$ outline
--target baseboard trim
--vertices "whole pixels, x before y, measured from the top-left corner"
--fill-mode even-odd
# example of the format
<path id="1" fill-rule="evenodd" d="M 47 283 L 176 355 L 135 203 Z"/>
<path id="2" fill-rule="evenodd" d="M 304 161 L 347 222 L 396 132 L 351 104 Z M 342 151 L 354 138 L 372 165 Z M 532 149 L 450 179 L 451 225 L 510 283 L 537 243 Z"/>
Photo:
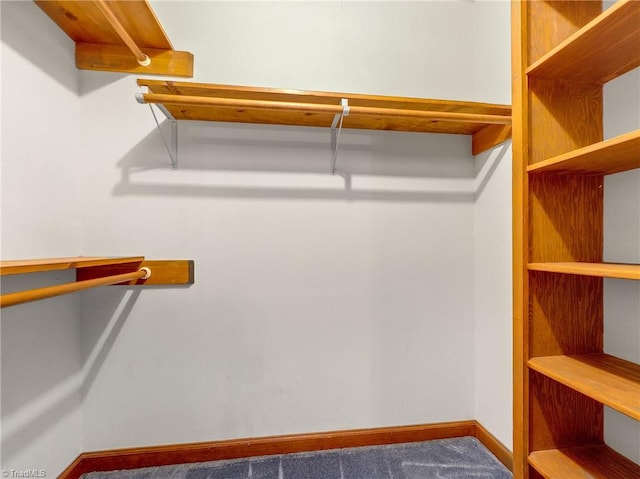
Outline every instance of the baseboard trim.
<path id="1" fill-rule="evenodd" d="M 392 444 L 469 436 L 477 437 L 507 468 L 512 469 L 512 456 L 509 450 L 475 420 L 419 425 L 347 430 L 316 433 L 287 435 L 184 444 L 121 449 L 82 453 L 57 479 L 79 479 L 81 475 L 89 472 L 127 469 L 259 456 L 344 448 Z"/>

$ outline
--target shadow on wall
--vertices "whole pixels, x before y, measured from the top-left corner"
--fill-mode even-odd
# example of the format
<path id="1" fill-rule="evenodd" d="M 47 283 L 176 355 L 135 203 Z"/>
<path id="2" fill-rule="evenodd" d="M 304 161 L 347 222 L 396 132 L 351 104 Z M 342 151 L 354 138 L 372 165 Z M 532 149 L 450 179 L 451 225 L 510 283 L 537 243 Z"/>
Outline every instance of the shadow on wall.
<path id="1" fill-rule="evenodd" d="M 81 309 L 92 296 L 69 295 L 6 308 L 2 313 L 2 423 L 2 453 L 4 464 L 14 467 L 26 466 L 18 463 L 30 447 L 35 451 L 39 442 L 55 429 L 67 431 L 71 441 L 81 426 L 80 419 L 69 418 L 75 413 L 79 414 L 83 399 L 131 312 L 140 293 L 140 287 L 124 289 L 120 288 L 100 288 L 100 308 L 93 308 L 91 317 L 81 318 Z M 58 283 L 73 281 L 71 271 L 8 277 L 3 279 L 3 292 L 35 288 Z M 81 352 L 80 343 L 88 327 L 86 350 Z M 62 424 L 67 418 L 72 421 L 66 425 Z"/>
<path id="2" fill-rule="evenodd" d="M 48 76 L 73 93 L 78 94 L 84 94 L 121 79 L 125 74 L 117 74 L 104 72 L 90 77 L 93 81 L 81 81 L 75 65 L 75 50 L 74 43 L 34 2 L 26 1 L 0 1 L 1 38 L 3 43 L 9 46 L 40 69 L 46 72 Z M 32 35 L 37 30 L 39 35 Z"/>
<path id="3" fill-rule="evenodd" d="M 172 171 L 170 156 L 157 129 L 151 131 L 117 163 L 122 171 L 121 181 L 114 188 L 115 196 L 146 195 L 238 198 L 283 199 L 368 200 L 408 202 L 430 202 L 437 201 L 460 202 L 473 201 L 478 187 L 474 169 L 474 160 L 470 153 L 470 136 L 426 134 L 386 131 L 342 130 L 336 164 L 336 174 L 332 176 L 333 153 L 329 128 L 182 121 L 178 125 L 178 171 Z M 166 144 L 171 144 L 171 129 L 169 120 L 160 125 Z"/>

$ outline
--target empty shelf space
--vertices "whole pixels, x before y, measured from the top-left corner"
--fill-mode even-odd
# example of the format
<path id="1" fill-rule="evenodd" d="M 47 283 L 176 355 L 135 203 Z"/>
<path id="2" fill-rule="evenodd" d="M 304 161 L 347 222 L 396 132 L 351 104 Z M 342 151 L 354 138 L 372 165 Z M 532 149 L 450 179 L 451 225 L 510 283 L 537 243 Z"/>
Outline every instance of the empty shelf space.
<path id="1" fill-rule="evenodd" d="M 528 461 L 545 479 L 583 479 L 587 478 L 594 479 L 637 479 L 640 475 L 640 467 L 604 444 L 573 447 L 573 448 L 536 451 L 529 455 Z"/>
<path id="2" fill-rule="evenodd" d="M 143 255 L 133 257 L 75 257 L 53 258 L 0 261 L 0 276 L 8 275 L 50 271 L 59 270 L 105 266 L 110 266 L 122 264 L 141 263 L 144 259 Z"/>
<path id="3" fill-rule="evenodd" d="M 601 175 L 612 174 L 624 171 L 640 168 L 640 129 L 599 143 L 575 150 L 528 166 L 527 171 L 533 174 L 552 173 L 588 174 Z"/>
<path id="4" fill-rule="evenodd" d="M 527 364 L 532 369 L 595 400 L 635 419 L 640 421 L 640 365 L 602 353 L 581 355 L 537 357 L 530 359 Z"/>
<path id="5" fill-rule="evenodd" d="M 561 78 L 589 82 L 604 83 L 625 73 L 640 65 L 640 27 L 640 3 L 636 0 L 620 0 L 612 6 L 534 63 L 527 70 L 527 75 L 539 78 Z"/>
<path id="6" fill-rule="evenodd" d="M 580 275 L 613 278 L 640 280 L 640 265 L 636 264 L 593 263 L 579 262 L 551 262 L 547 263 L 528 263 L 528 271 L 537 271 Z"/>
<path id="7" fill-rule="evenodd" d="M 348 100 L 348 112 L 343 119 L 343 128 L 389 130 L 414 132 L 480 135 L 475 140 L 486 149 L 510 138 L 511 116 L 511 106 L 461 101 L 441 100 L 327 92 L 294 90 L 239 86 L 139 79 L 137 85 L 149 88 L 147 93 L 139 95 L 139 102 L 162 104 L 167 113 L 177 120 L 194 120 L 326 127 L 331 127 L 337 114 L 343 113 L 342 99 Z"/>

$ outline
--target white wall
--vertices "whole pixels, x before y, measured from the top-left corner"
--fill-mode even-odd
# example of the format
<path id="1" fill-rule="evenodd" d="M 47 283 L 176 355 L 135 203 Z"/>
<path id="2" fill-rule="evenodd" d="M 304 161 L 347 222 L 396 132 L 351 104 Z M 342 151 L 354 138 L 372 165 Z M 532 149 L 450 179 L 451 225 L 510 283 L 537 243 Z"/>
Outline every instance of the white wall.
<path id="1" fill-rule="evenodd" d="M 512 448 L 513 427 L 512 411 L 512 264 L 511 176 L 512 166 L 511 143 L 507 142 L 476 157 L 476 190 L 474 236 L 475 259 L 474 278 L 475 344 L 475 393 L 476 419 L 507 447 Z M 502 1 L 482 1 L 474 3 L 474 54 L 473 58 L 474 76 L 474 94 L 479 101 L 511 104 L 510 25 L 510 3 Z"/>
<path id="2" fill-rule="evenodd" d="M 640 263 L 640 170 L 634 170 L 605 177 L 604 190 L 605 219 L 604 226 L 604 261 L 618 262 Z M 609 353 L 636 363 L 640 363 L 640 284 L 636 281 L 607 279 L 604 286 L 605 292 L 605 351 Z M 632 130 L 640 128 L 640 70 L 637 69 L 605 85 L 604 108 L 605 138 L 610 138 Z M 612 410 L 605 408 L 605 439 L 610 445 L 636 462 L 640 464 L 640 423 Z"/>
<path id="3" fill-rule="evenodd" d="M 91 292 L 83 298 L 83 350 L 86 358 L 106 336 L 108 353 L 100 355 L 86 395 L 84 434 L 88 449 L 467 419 L 474 418 L 474 370 L 473 301 L 474 167 L 468 138 L 385 132 L 343 132 L 338 167 L 351 181 L 330 174 L 329 132 L 323 129 L 180 123 L 180 168 L 173 172 L 147 107 L 133 102 L 134 80 L 83 71 L 83 135 L 92 149 L 82 170 L 85 204 L 83 215 L 85 252 L 192 258 L 196 261 L 196 285 L 187 289 L 143 290 L 137 298 L 120 297 L 118 292 Z M 196 51 L 196 81 L 456 98 L 472 95 L 470 40 L 457 33 L 471 26 L 473 5 L 437 3 L 369 4 L 281 3 L 205 3 L 182 5 L 160 2 L 154 7 L 177 47 Z M 366 61 L 347 52 L 361 50 L 374 42 L 377 53 L 363 56 L 373 67 L 354 68 L 353 61 Z M 403 17 L 410 32 L 405 37 L 392 27 L 381 28 L 382 18 L 400 24 Z M 295 25 L 300 18 L 314 18 L 301 29 Z"/>
<path id="4" fill-rule="evenodd" d="M 80 250 L 77 161 L 80 105 L 78 76 L 74 66 L 72 42 L 31 2 L 4 2 L 0 2 L 2 49 L 2 179 L 1 256 L 6 259 L 76 255 Z M 80 396 L 78 377 L 80 368 L 79 297 L 69 296 L 48 301 L 3 309 L 1 322 L 2 434 L 2 468 L 6 470 L 44 469 L 50 478 L 71 462 L 82 449 Z M 2 292 L 71 280 L 70 274 L 52 274 L 2 279 Z"/>

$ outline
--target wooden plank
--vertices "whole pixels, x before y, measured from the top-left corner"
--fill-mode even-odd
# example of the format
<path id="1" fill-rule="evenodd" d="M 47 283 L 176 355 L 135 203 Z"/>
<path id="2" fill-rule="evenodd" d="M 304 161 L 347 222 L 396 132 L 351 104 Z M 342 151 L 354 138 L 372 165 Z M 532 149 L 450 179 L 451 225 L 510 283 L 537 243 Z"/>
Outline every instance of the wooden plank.
<path id="1" fill-rule="evenodd" d="M 495 144 L 508 136 L 508 127 L 511 122 L 511 106 L 480 103 L 329 92 L 324 92 L 224 85 L 151 80 L 140 79 L 137 84 L 147 87 L 150 93 L 143 94 L 144 102 L 163 103 L 174 118 L 181 120 L 213 121 L 325 127 L 331 127 L 335 115 L 342 112 L 341 99 L 347 99 L 350 107 L 349 115 L 344 117 L 343 128 L 368 129 L 473 135 L 483 130 L 487 131 L 476 140 L 487 149 L 491 143 Z M 488 125 L 500 125 L 495 129 L 486 129 Z"/>
<path id="2" fill-rule="evenodd" d="M 637 479 L 640 475 L 640 466 L 631 461 L 603 444 L 597 444 L 565 449 L 556 449 L 533 452 L 529 458 L 529 462 L 544 478 L 551 479 L 561 478 L 566 479 Z"/>
<path id="3" fill-rule="evenodd" d="M 529 135 L 527 86 L 524 71 L 528 63 L 528 18 L 530 2 L 513 1 L 511 5 L 512 97 L 513 108 L 512 121 L 513 130 L 512 135 L 512 232 L 513 308 L 513 448 L 513 473 L 515 479 L 524 479 L 528 477 L 529 429 L 530 418 L 529 377 L 526 361 L 529 355 L 529 286 L 526 266 L 528 262 L 529 214 L 526 198 L 528 198 L 528 177 L 525 169 L 528 162 L 528 150 L 527 142 Z"/>
<path id="4" fill-rule="evenodd" d="M 587 82 L 604 83 L 640 66 L 640 3 L 636 0 L 618 0 L 615 4 L 546 54 L 528 68 L 527 72 L 530 77 L 545 78 L 561 78 Z"/>
<path id="5" fill-rule="evenodd" d="M 336 105 L 340 105 L 341 99 L 349 99 L 349 105 L 358 106 L 442 112 L 484 114 L 510 117 L 511 113 L 511 106 L 507 105 L 462 101 L 362 94 L 339 92 L 314 91 L 231 85 L 188 82 L 180 82 L 144 79 L 138 79 L 137 85 L 147 87 L 150 93 L 217 98 L 274 101 Z"/>
<path id="6" fill-rule="evenodd" d="M 529 367 L 562 384 L 571 388 L 636 420 L 640 420 L 640 365 L 602 353 L 570 356 L 552 356 L 531 358 L 528 363 Z"/>
<path id="7" fill-rule="evenodd" d="M 527 170 L 531 173 L 537 174 L 548 173 L 561 173 L 601 175 L 612 174 L 624 171 L 640 168 L 640 130 L 636 130 L 605 141 L 600 142 L 530 165 Z"/>
<path id="8" fill-rule="evenodd" d="M 122 41 L 105 20 L 96 3 L 92 1 L 62 0 L 36 0 L 36 4 L 71 38 L 78 43 L 117 45 L 122 45 Z M 170 51 L 173 47 L 152 9 L 146 0 L 128 0 L 126 1 L 109 1 L 105 2 L 139 47 L 145 47 Z"/>
<path id="9" fill-rule="evenodd" d="M 472 138 L 472 155 L 477 155 L 494 147 L 510 139 L 512 134 L 512 129 L 511 125 L 490 125 L 483 128 L 474 134 Z"/>
<path id="10" fill-rule="evenodd" d="M 80 256 L 76 257 L 52 258 L 0 261 L 0 275 L 22 274 L 58 270 L 93 267 L 95 266 L 125 264 L 134 269 L 144 260 L 144 256 L 124 257 L 84 257 Z"/>
<path id="11" fill-rule="evenodd" d="M 640 280 L 640 265 L 634 264 L 595 263 L 568 262 L 552 262 L 548 263 L 529 263 L 527 268 L 531 271 L 540 271 L 569 274 L 609 278 Z"/>
<path id="12" fill-rule="evenodd" d="M 160 103 L 166 105 L 193 105 L 201 107 L 209 107 L 214 111 L 218 108 L 239 109 L 244 111 L 265 110 L 272 114 L 278 111 L 328 114 L 333 115 L 342 113 L 343 107 L 339 104 L 307 103 L 295 101 L 254 100 L 231 98 L 222 98 L 206 96 L 191 96 L 147 93 L 142 95 L 145 103 Z M 510 125 L 511 117 L 481 113 L 475 113 L 440 111 L 432 111 L 421 109 L 393 108 L 386 106 L 375 106 L 349 105 L 349 118 L 356 116 L 404 118 L 419 118 L 428 121 L 434 121 L 487 124 Z"/>
<path id="13" fill-rule="evenodd" d="M 140 65 L 127 47 L 118 45 L 106 45 L 82 43 L 77 43 L 75 55 L 77 68 L 89 70 L 152 74 L 185 77 L 193 77 L 193 53 L 181 51 L 152 49 L 147 47 L 142 47 L 142 51 L 152 60 L 149 66 Z"/>
<path id="14" fill-rule="evenodd" d="M 188 285 L 193 284 L 195 280 L 194 271 L 194 260 L 146 260 L 135 267 L 137 268 L 148 267 L 151 271 L 151 276 L 147 279 L 140 279 L 123 283 L 117 283 L 120 285 Z M 77 281 L 83 281 L 101 277 L 130 272 L 130 266 L 126 265 L 105 265 L 79 269 L 76 274 Z"/>
<path id="15" fill-rule="evenodd" d="M 403 443 L 468 436 L 474 436 L 476 432 L 476 421 L 460 421 L 433 424 L 349 430 L 240 439 L 184 444 L 133 448 L 83 453 L 60 475 L 58 479 L 79 479 L 82 474 L 97 471 L 125 470 L 146 467 L 159 466 L 251 457 L 343 448 Z"/>

